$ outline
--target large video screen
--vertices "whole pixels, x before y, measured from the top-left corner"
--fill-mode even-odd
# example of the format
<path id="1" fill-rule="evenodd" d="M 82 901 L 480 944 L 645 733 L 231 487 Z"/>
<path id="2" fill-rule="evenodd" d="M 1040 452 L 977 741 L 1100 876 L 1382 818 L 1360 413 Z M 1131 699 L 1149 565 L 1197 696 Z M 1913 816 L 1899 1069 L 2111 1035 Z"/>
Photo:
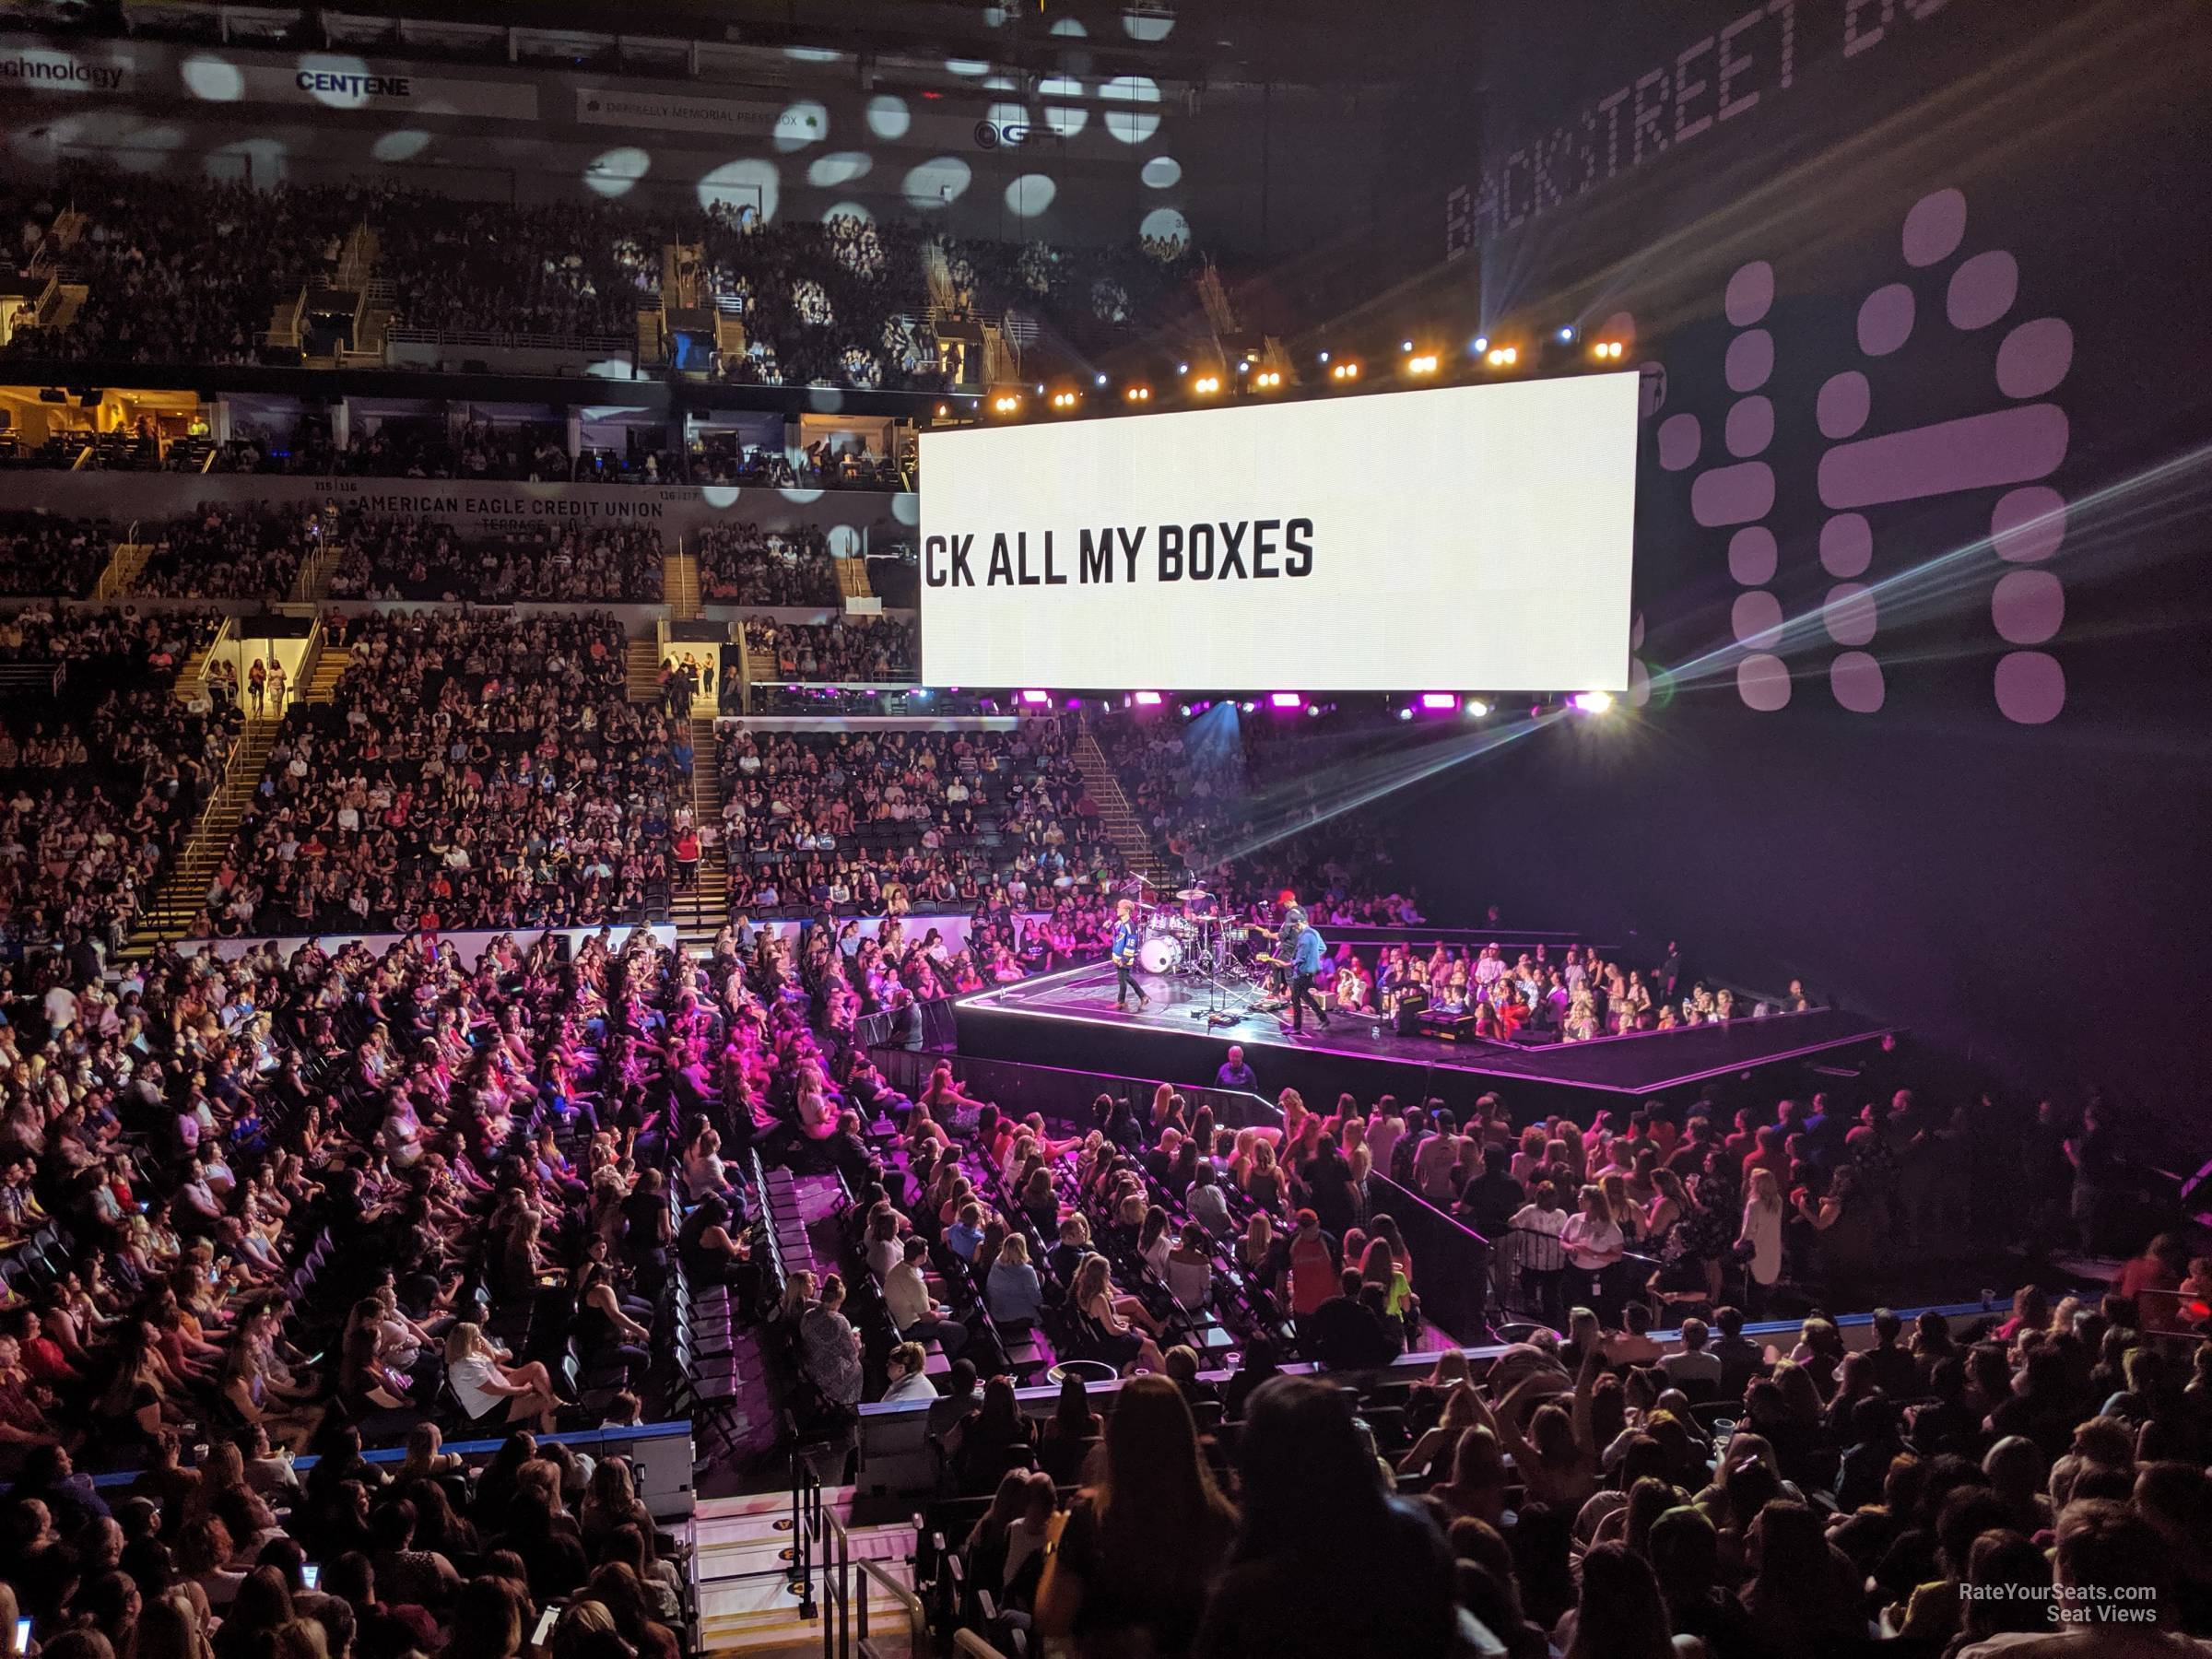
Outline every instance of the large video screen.
<path id="1" fill-rule="evenodd" d="M 930 687 L 1195 690 L 1624 690 L 1627 681 L 1639 379 L 1620 373 L 1056 424 L 1050 420 L 921 437 L 922 673 Z"/>

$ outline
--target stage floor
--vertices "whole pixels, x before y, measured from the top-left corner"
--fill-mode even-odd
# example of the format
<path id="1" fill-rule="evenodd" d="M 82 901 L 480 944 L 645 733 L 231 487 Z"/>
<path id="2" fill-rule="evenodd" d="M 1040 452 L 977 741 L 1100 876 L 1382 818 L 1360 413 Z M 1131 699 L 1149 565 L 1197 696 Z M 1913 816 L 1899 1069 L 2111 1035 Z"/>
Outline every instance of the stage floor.
<path id="1" fill-rule="evenodd" d="M 954 1005 L 961 1054 L 1209 1085 L 1228 1046 L 1241 1044 L 1266 1095 L 1295 1086 L 1318 1105 L 1346 1088 L 1359 1094 L 1435 1095 L 1459 1106 L 1489 1088 L 1526 1101 L 1531 1090 L 1550 1094 L 1653 1097 L 1739 1072 L 1798 1063 L 1870 1043 L 1899 1028 L 1832 1008 L 1571 1044 L 1535 1046 L 1397 1035 L 1371 1018 L 1334 1016 L 1324 1030 L 1309 1016 L 1302 1036 L 1285 1032 L 1274 1015 L 1245 1013 L 1232 1024 L 1207 1026 L 1206 985 L 1178 979 L 1144 979 L 1150 1004 L 1143 1012 L 1116 1010 L 1112 966 L 1097 962 L 970 996 Z"/>

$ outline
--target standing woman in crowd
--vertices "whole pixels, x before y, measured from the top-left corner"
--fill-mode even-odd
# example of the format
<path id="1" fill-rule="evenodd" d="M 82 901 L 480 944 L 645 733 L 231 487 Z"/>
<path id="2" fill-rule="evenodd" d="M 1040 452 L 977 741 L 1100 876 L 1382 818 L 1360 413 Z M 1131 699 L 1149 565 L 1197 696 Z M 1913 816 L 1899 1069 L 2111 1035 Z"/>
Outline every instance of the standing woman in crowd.
<path id="1" fill-rule="evenodd" d="M 1747 1310 L 1756 1317 L 1765 1307 L 1782 1271 L 1783 1206 L 1779 1182 L 1771 1171 L 1760 1169 L 1752 1172 L 1735 1249 L 1744 1263 L 1747 1280 Z"/>
<path id="2" fill-rule="evenodd" d="M 1069 1641 L 1084 1659 L 1144 1651 L 1169 1659 L 1190 1653 L 1213 1584 L 1228 1556 L 1237 1513 L 1218 1489 L 1200 1453 L 1194 1423 L 1180 1391 L 1164 1377 L 1150 1376 L 1125 1384 L 1107 1422 L 1100 1478 L 1077 1495 L 1047 1564 L 1037 1599 L 1035 1631 L 1044 1641 Z M 1148 1651 L 1132 1646 L 1149 1635 Z"/>
<path id="3" fill-rule="evenodd" d="M 1585 1280 L 1593 1283 L 1593 1304 L 1602 1319 L 1611 1321 L 1618 1305 L 1614 1270 L 1626 1255 L 1623 1235 L 1603 1187 L 1586 1184 L 1581 1191 L 1579 1212 L 1569 1218 L 1559 1236 L 1578 1289 Z"/>

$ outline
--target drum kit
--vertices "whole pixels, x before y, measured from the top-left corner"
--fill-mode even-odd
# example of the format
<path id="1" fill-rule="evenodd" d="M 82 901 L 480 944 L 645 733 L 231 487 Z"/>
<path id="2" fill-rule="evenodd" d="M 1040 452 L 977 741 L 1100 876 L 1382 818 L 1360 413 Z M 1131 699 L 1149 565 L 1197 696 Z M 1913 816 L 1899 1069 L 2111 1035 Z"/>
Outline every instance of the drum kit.
<path id="1" fill-rule="evenodd" d="M 1206 1004 L 1190 1016 L 1214 1025 L 1233 1023 L 1260 1004 L 1271 963 L 1265 954 L 1274 936 L 1265 929 L 1242 924 L 1218 912 L 1218 900 L 1200 881 L 1174 891 L 1162 901 L 1148 901 L 1144 891 L 1152 885 L 1140 876 L 1132 877 L 1137 888 L 1138 970 L 1150 977 L 1182 979 L 1206 990 Z"/>

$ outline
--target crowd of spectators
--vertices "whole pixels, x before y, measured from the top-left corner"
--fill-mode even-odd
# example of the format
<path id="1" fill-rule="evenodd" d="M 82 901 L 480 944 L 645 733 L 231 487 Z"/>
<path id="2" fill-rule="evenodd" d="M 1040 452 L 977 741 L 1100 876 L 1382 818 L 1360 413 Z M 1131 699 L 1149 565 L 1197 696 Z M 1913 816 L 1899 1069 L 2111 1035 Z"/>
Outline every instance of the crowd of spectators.
<path id="1" fill-rule="evenodd" d="M 643 428 L 626 428 L 619 448 L 587 441 L 571 456 L 564 429 L 547 422 L 471 420 L 456 433 L 442 418 L 384 418 L 371 433 L 356 433 L 342 449 L 333 441 L 326 419 L 309 416 L 286 432 L 250 426 L 213 451 L 212 472 L 283 476 L 351 477 L 868 489 L 893 490 L 910 487 L 891 458 L 875 453 L 857 440 L 820 440 L 798 451 L 743 442 L 735 432 L 705 431 L 686 450 L 645 441 Z M 74 465 L 76 450 L 57 448 L 25 459 L 59 467 Z M 207 451 L 177 446 L 175 453 L 205 455 Z"/>
<path id="2" fill-rule="evenodd" d="M 29 611 L 0 619 L 0 661 L 60 665 L 58 681 L 14 688 L 0 702 L 0 939 L 11 951 L 74 935 L 102 953 L 117 950 L 190 830 L 209 789 L 221 776 L 240 724 L 234 706 L 204 697 L 181 700 L 174 686 L 179 668 L 213 633 L 220 619 L 206 613 L 135 613 L 92 609 L 65 613 Z"/>
<path id="3" fill-rule="evenodd" d="M 1322 962 L 1315 985 L 1331 1006 L 1349 1012 L 1393 1014 L 1404 1006 L 1443 1018 L 1467 1018 L 1478 1038 L 1508 1041 L 1523 1029 L 1551 1033 L 1568 1042 L 1642 1031 L 1669 1030 L 1811 1008 L 1801 981 L 1774 1005 L 1739 997 L 1732 988 L 1686 977 L 1677 951 L 1648 971 L 1602 959 L 1594 947 L 1571 945 L 1556 954 L 1544 944 L 1511 955 L 1494 944 L 1482 947 L 1435 945 L 1424 952 L 1406 941 L 1366 952 L 1342 941 Z M 1321 921 L 1358 921 L 1358 907 L 1333 901 L 1324 893 L 1308 912 Z"/>
<path id="4" fill-rule="evenodd" d="M 409 192 L 381 192 L 368 210 L 379 240 L 377 272 L 394 282 L 394 325 L 427 329 L 486 329 L 535 335 L 620 335 L 634 343 L 636 311 L 658 293 L 661 241 L 641 218 L 613 205 L 594 202 L 541 206 L 463 201 Z"/>
<path id="5" fill-rule="evenodd" d="M 70 322 L 58 331 L 19 325 L 7 342 L 5 355 L 23 358 L 232 364 L 253 360 L 276 306 L 331 272 L 346 232 L 359 218 L 354 193 L 344 189 L 288 187 L 264 193 L 246 183 L 71 168 L 25 214 L 21 254 L 28 263 L 67 207 L 82 217 L 81 235 L 60 256 L 88 293 Z"/>
<path id="6" fill-rule="evenodd" d="M 845 1271 L 786 1302 L 811 1388 L 830 1400 L 927 1401 L 948 1489 L 993 1502 L 930 1512 L 959 1570 L 924 1550 L 924 1599 L 992 1639 L 1071 1640 L 1076 1653 L 1308 1653 L 1496 1651 L 1517 1654 L 1708 1654 L 1998 1653 L 2032 1634 L 2073 1653 L 2204 1652 L 2174 1636 L 2212 1637 L 2212 1347 L 2196 1335 L 2212 1271 L 2178 1236 L 2156 1240 L 2100 1300 L 2026 1290 L 1963 1332 L 1946 1315 L 1876 1313 L 1862 1352 L 1817 1308 L 1791 1335 L 1754 1337 L 1723 1291 L 1766 1295 L 1775 1257 L 1825 1256 L 1854 1210 L 1863 1249 L 1926 1246 L 1970 1190 L 1963 1143 L 2006 1132 L 1993 1114 L 1923 1112 L 1908 1088 L 1854 1113 L 1826 1099 L 1744 1112 L 1724 1135 L 1708 1105 L 1513 1126 L 1494 1098 L 1467 1114 L 1343 1099 L 1325 1117 L 1286 1090 L 1278 1128 L 1230 1130 L 1161 1085 L 1147 1113 L 1101 1096 L 1092 1129 L 976 1100 L 941 1065 L 914 1100 L 890 1103 L 857 1177 Z M 1523 1228 L 1558 1253 L 1500 1268 L 1550 1281 L 1545 1324 L 1482 1359 L 1423 1341 L 1415 1263 L 1382 1202 L 1377 1173 L 1503 1236 Z M 1104 1401 L 1071 1376 L 1041 1421 L 1023 1412 L 1011 1390 L 1057 1357 L 1100 1359 L 1135 1377 Z M 1653 1302 L 1677 1309 L 1678 1335 L 1653 1340 Z M 1411 1336 L 1434 1367 L 1391 1369 Z M 1628 1240 L 1631 1294 L 1607 1284 Z M 1335 1374 L 1282 1376 L 1293 1354 Z M 1827 1306 L 1853 1306 L 1832 1270 Z"/>
<path id="7" fill-rule="evenodd" d="M 106 676 L 173 677 L 195 652 L 207 644 L 222 625 L 223 615 L 211 609 L 171 607 L 142 612 L 128 605 L 116 607 L 81 607 L 64 610 L 53 606 L 30 606 L 0 615 L 0 665 L 29 663 L 81 665 Z"/>
<path id="8" fill-rule="evenodd" d="M 801 624 L 780 622 L 771 618 L 746 618 L 742 623 L 744 645 L 748 653 L 767 652 L 774 658 L 774 678 L 785 681 L 832 682 L 872 684 L 913 680 L 918 669 L 918 649 L 915 623 L 910 618 L 856 614 L 839 616 L 827 623 Z"/>
<path id="9" fill-rule="evenodd" d="M 338 927 L 504 927 L 641 919 L 667 887 L 670 835 L 688 827 L 688 734 L 659 713 L 626 700 L 627 645 L 620 623 L 598 614 L 535 618 L 426 613 L 327 619 L 329 647 L 351 653 L 329 703 L 298 705 L 288 717 L 208 897 L 199 931 L 225 937 Z"/>
<path id="10" fill-rule="evenodd" d="M 658 603 L 664 594 L 662 538 L 654 530 L 628 526 L 563 524 L 530 532 L 467 540 L 450 524 L 421 517 L 384 517 L 346 525 L 332 536 L 340 550 L 328 584 L 333 598 L 582 603 L 604 602 Z"/>
<path id="11" fill-rule="evenodd" d="M 580 942 L 494 940 L 475 964 L 429 944 L 184 958 L 164 951 L 109 988 L 60 956 L 0 989 L 0 1145 L 8 1300 L 0 1342 L 0 1454 L 8 1461 L 0 1614 L 31 1622 L 26 1653 L 108 1655 L 214 1653 L 522 1654 L 538 1607 L 563 1605 L 548 1646 L 572 1656 L 621 1642 L 674 1659 L 686 1593 L 681 1563 L 644 1507 L 626 1458 L 538 1438 L 546 1430 L 639 1423 L 646 1399 L 665 1408 L 666 1288 L 689 1255 L 667 1182 L 675 1149 L 699 1147 L 704 1125 L 684 1068 L 710 1053 L 780 1061 L 768 1040 L 781 1012 L 638 933 L 623 942 L 605 933 Z M 443 1430 L 506 1436 L 478 1468 L 444 1449 Z M 405 1441 L 403 1461 L 369 1462 L 363 1445 Z M 87 1470 L 121 1466 L 135 1479 L 95 1488 Z"/>
<path id="12" fill-rule="evenodd" d="M 1664 1354 L 1649 1338 L 1580 1321 L 1574 1340 L 1517 1343 L 1486 1362 L 1447 1349 L 1419 1381 L 1352 1390 L 1248 1357 L 1225 1383 L 1152 1375 L 1124 1384 L 1102 1420 L 1077 1389 L 1040 1430 L 984 1386 L 959 1430 L 989 1434 L 1007 1467 L 986 1511 L 929 1589 L 961 1620 L 1005 1642 L 1016 1632 L 1077 1651 L 1199 1655 L 1502 1653 L 1517 1659 L 1865 1654 L 2182 1654 L 2212 1651 L 2212 1582 L 2203 1541 L 2212 1512 L 2212 1347 L 2148 1335 L 2124 1298 L 1957 1335 L 1943 1319 L 1878 1321 L 1872 1349 L 1846 1355 L 1835 1324 L 1812 1319 L 1794 1342 L 1718 1338 Z M 1070 1473 L 1060 1445 L 1085 1449 Z"/>
<path id="13" fill-rule="evenodd" d="M 37 512 L 0 513 L 0 597 L 45 596 L 79 599 L 88 597 L 110 559 L 118 531 L 104 522 L 70 519 Z"/>
<path id="14" fill-rule="evenodd" d="M 834 913 L 962 912 L 998 898 L 1014 910 L 1042 908 L 1056 895 L 1100 886 L 1120 875 L 1120 863 L 1103 836 L 1059 721 L 1050 716 L 1026 721 L 1015 733 L 909 731 L 874 733 L 758 732 L 735 724 L 718 734 L 718 764 L 724 799 L 722 831 L 735 900 L 762 912 L 825 906 Z"/>
<path id="15" fill-rule="evenodd" d="M 833 606 L 841 602 L 836 567 L 824 532 L 809 528 L 771 531 L 755 523 L 709 525 L 690 538 L 690 548 L 697 561 L 701 599 L 711 603 L 739 603 L 782 606 Z"/>
<path id="16" fill-rule="evenodd" d="M 300 419 L 288 433 L 249 424 L 216 451 L 211 471 L 270 475 L 566 481 L 576 474 L 561 429 L 550 423 L 524 421 L 507 425 L 472 419 L 456 431 L 442 416 L 418 418 L 387 417 L 374 423 L 372 430 L 354 433 L 342 448 L 335 442 L 326 418 L 318 414 Z"/>
<path id="17" fill-rule="evenodd" d="M 324 543 L 331 522 L 313 506 L 209 505 L 159 527 L 142 527 L 139 535 L 153 545 L 132 585 L 134 592 L 151 596 L 204 599 L 279 599 L 288 595 L 302 562 Z"/>
<path id="18" fill-rule="evenodd" d="M 1194 264 L 1185 247 L 1160 243 L 1078 248 L 931 237 L 920 225 L 836 215 L 823 223 L 763 221 L 750 205 L 718 203 L 704 211 L 661 216 L 627 203 L 592 199 L 540 204 L 464 200 L 388 186 L 280 187 L 262 192 L 240 183 L 71 169 L 45 190 L 24 193 L 18 207 L 27 261 L 70 206 L 86 222 L 65 259 L 88 281 L 88 298 L 63 329 L 18 328 L 6 349 L 21 357 L 229 362 L 253 360 L 278 306 L 335 278 L 350 232 L 365 224 L 375 235 L 374 276 L 394 285 L 394 327 L 635 339 L 637 310 L 659 305 L 664 250 L 671 241 L 700 247 L 706 301 L 743 324 L 747 345 L 721 363 L 724 377 L 742 382 L 937 391 L 945 382 L 932 332 L 919 321 L 941 294 L 957 312 L 1001 320 L 1017 308 L 1083 361 L 1158 328 Z"/>

